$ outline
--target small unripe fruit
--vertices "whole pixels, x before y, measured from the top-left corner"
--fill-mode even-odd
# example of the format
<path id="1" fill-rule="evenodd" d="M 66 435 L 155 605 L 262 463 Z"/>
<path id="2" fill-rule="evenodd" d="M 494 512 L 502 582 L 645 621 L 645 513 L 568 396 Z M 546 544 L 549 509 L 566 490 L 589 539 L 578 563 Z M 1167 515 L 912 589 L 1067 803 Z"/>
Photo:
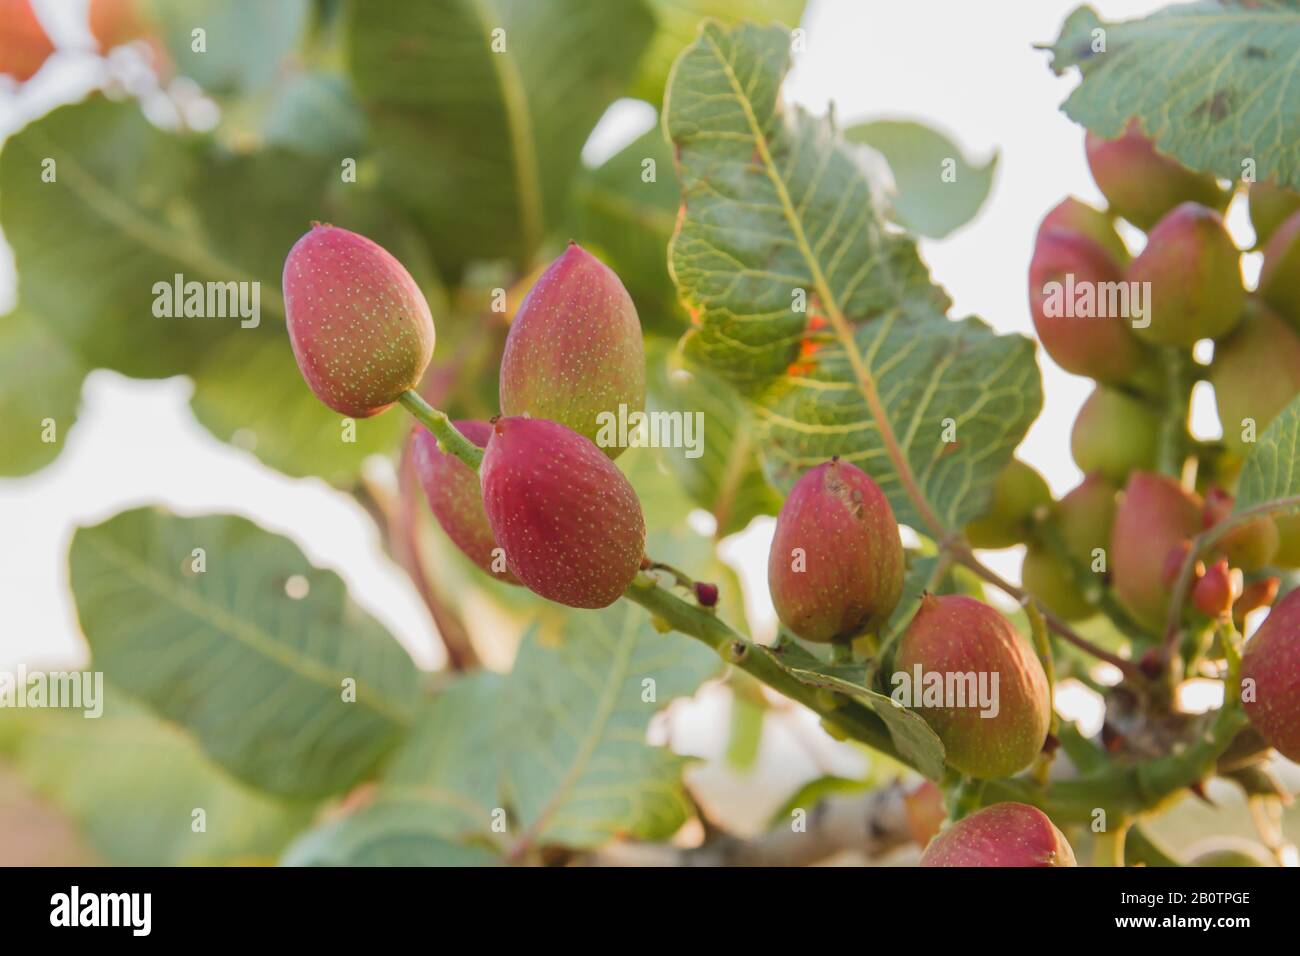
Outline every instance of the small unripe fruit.
<path id="1" fill-rule="evenodd" d="M 1227 533 L 1215 543 L 1214 550 L 1225 556 L 1230 564 L 1245 571 L 1254 571 L 1269 564 L 1278 550 L 1279 541 L 1278 528 L 1269 516 L 1262 516 L 1257 519 L 1235 528 Z M 1211 487 L 1206 493 L 1202 520 L 1205 528 L 1209 528 L 1225 519 L 1232 513 L 1235 502 L 1233 496 L 1217 487 Z"/>
<path id="2" fill-rule="evenodd" d="M 1154 467 L 1158 450 L 1161 417 L 1147 403 L 1116 390 L 1099 386 L 1084 402 L 1073 425 L 1071 436 L 1071 452 L 1079 468 L 1086 473 L 1097 472 L 1115 481 L 1122 481 L 1134 470 L 1149 470 Z"/>
<path id="3" fill-rule="evenodd" d="M 1110 216 L 1073 197 L 1067 197 L 1049 212 L 1039 225 L 1038 238 L 1050 229 L 1059 229 L 1084 235 L 1099 245 L 1119 268 L 1126 265 L 1130 258 L 1129 251 L 1118 233 Z"/>
<path id="4" fill-rule="evenodd" d="M 1296 212 L 1300 212 L 1300 195 L 1292 191 L 1269 182 L 1258 182 L 1251 185 L 1249 191 L 1249 213 L 1256 236 L 1256 246 L 1261 247 L 1266 245 L 1279 227 Z"/>
<path id="5" fill-rule="evenodd" d="M 1190 348 L 1200 339 L 1219 339 L 1231 331 L 1242 319 L 1245 296 L 1240 269 L 1240 253 L 1228 235 L 1219 212 L 1191 202 L 1182 204 L 1163 217 L 1149 235 L 1148 244 L 1130 265 L 1125 278 L 1132 283 L 1150 283 L 1148 324 L 1134 329 L 1138 336 L 1154 343 Z"/>
<path id="6" fill-rule="evenodd" d="M 54 51 L 54 46 L 32 8 L 30 0 L 0 0 L 0 74 L 9 74 L 21 82 L 25 82 L 37 73 L 45 61 Z"/>
<path id="7" fill-rule="evenodd" d="M 871 478 L 851 463 L 833 459 L 806 472 L 794 485 L 779 512 L 768 562 L 768 584 L 779 619 L 796 635 L 813 643 L 845 640 L 880 627 L 888 618 L 900 599 L 904 573 L 904 557 L 898 526 L 885 495 Z"/>
<path id="8" fill-rule="evenodd" d="M 439 449 L 436 438 L 422 426 L 417 426 L 412 437 L 411 453 L 417 474 L 435 518 L 456 546 L 480 568 L 499 579 L 514 583 L 519 583 L 498 558 L 498 546 L 492 534 L 483 502 L 479 474 L 453 455 Z M 457 429 L 476 446 L 485 448 L 492 433 L 491 425 L 483 421 L 462 420 L 454 423 Z"/>
<path id="9" fill-rule="evenodd" d="M 1215 209 L 1222 209 L 1228 198 L 1212 176 L 1193 172 L 1168 155 L 1157 151 L 1151 141 L 1140 132 L 1140 125 L 1136 119 L 1131 121 L 1120 139 L 1107 140 L 1089 132 L 1085 141 L 1087 160 L 1095 181 L 1109 203 L 1111 210 L 1143 230 L 1148 230 L 1171 209 L 1183 202 L 1194 201 Z"/>
<path id="10" fill-rule="evenodd" d="M 283 283 L 287 327 L 298 366 L 311 389 L 327 406 L 345 416 L 362 419 L 383 411 L 420 382 L 432 356 L 435 332 L 427 302 L 411 275 L 392 255 L 368 238 L 334 226 L 316 223 L 291 249 L 284 264 Z"/>
<path id="11" fill-rule="evenodd" d="M 1221 559 L 1209 567 L 1193 588 L 1192 595 L 1193 603 L 1200 612 L 1208 617 L 1215 618 L 1223 617 L 1231 611 L 1235 597 L 1233 575 L 1225 558 Z"/>
<path id="12" fill-rule="evenodd" d="M 521 416 L 496 420 L 480 469 L 484 505 L 494 538 L 504 549 L 509 570 L 525 585 L 543 597 L 571 607 L 600 608 L 612 604 L 631 583 L 641 566 L 646 530 L 640 503 L 627 477 L 589 440 L 558 423 Z"/>
<path id="13" fill-rule="evenodd" d="M 1300 762 L 1300 588 L 1290 592 L 1279 601 L 1245 647 L 1241 670 L 1244 688 L 1249 688 L 1253 682 L 1253 695 L 1244 700 L 1245 709 L 1252 723 L 1268 743 L 1290 760 Z"/>
<path id="14" fill-rule="evenodd" d="M 1198 497 L 1186 491 L 1173 479 L 1163 475 L 1138 472 L 1130 478 L 1117 512 L 1112 532 L 1112 581 L 1117 597 L 1133 616 L 1157 633 L 1162 632 L 1171 595 L 1170 585 L 1163 580 L 1167 553 L 1200 532 L 1202 504 Z"/>
<path id="15" fill-rule="evenodd" d="M 1265 307 L 1253 301 L 1248 305 L 1246 318 L 1232 336 L 1217 345 L 1210 373 L 1226 445 L 1241 455 L 1255 448 L 1254 444 L 1242 439 L 1252 433 L 1256 441 L 1276 415 L 1300 392 L 1300 336 Z"/>
<path id="16" fill-rule="evenodd" d="M 914 709 L 926 720 L 944 744 L 947 764 L 966 774 L 983 779 L 1007 776 L 1027 767 L 1041 750 L 1049 727 L 1050 707 L 1047 680 L 1039 660 L 1005 617 L 984 603 L 962 595 L 926 596 L 901 641 L 896 661 L 895 683 L 905 677 L 911 684 Z M 946 692 L 941 701 L 927 703 L 924 692 L 932 678 L 927 675 L 939 675 L 946 688 L 956 684 L 970 691 L 965 700 L 951 699 Z M 982 709 L 972 686 L 972 680 L 986 683 L 996 708 Z M 916 683 L 918 669 L 923 683 Z"/>
<path id="17" fill-rule="evenodd" d="M 1076 867 L 1075 855 L 1064 835 L 1041 810 L 1025 804 L 1004 802 L 980 810 L 947 827 L 930 843 L 919 863 L 925 867 Z"/>
<path id="18" fill-rule="evenodd" d="M 1107 290 L 1118 289 L 1123 278 L 1120 268 L 1097 242 L 1082 234 L 1053 228 L 1039 232 L 1029 270 L 1029 298 L 1034 327 L 1045 350 L 1060 366 L 1070 372 L 1109 382 L 1124 381 L 1136 373 L 1145 362 L 1145 349 L 1127 327 L 1131 317 L 1118 314 L 1122 309 Z"/>
<path id="19" fill-rule="evenodd" d="M 1296 212 L 1284 222 L 1265 246 L 1262 266 L 1257 287 L 1258 295 L 1295 329 L 1300 329 L 1300 212 Z"/>
<path id="20" fill-rule="evenodd" d="M 1100 473 L 1091 473 L 1077 486 L 1061 498 L 1056 507 L 1056 519 L 1067 554 L 1075 561 L 1092 570 L 1098 548 L 1109 552 L 1111 530 L 1117 506 L 1118 486 Z"/>
<path id="21" fill-rule="evenodd" d="M 1044 547 L 1031 544 L 1026 551 L 1021 571 L 1022 586 L 1051 613 L 1066 621 L 1084 620 L 1096 612 L 1080 591 L 1067 567 L 1060 558 Z"/>
<path id="22" fill-rule="evenodd" d="M 617 274 L 576 244 L 570 242 L 569 248 L 546 269 L 527 295 L 511 325 L 503 355 L 500 372 L 500 403 L 504 415 L 527 415 L 559 422 L 597 443 L 612 459 L 623 451 L 617 422 L 645 409 L 646 373 L 642 331 L 635 307 Z"/>
<path id="23" fill-rule="evenodd" d="M 1013 457 L 994 479 L 989 507 L 984 515 L 967 525 L 965 531 L 970 544 L 975 547 L 989 549 L 1007 548 L 1026 540 L 1034 513 L 1038 508 L 1050 505 L 1052 498 L 1049 487 L 1039 473 L 1030 466 Z"/>

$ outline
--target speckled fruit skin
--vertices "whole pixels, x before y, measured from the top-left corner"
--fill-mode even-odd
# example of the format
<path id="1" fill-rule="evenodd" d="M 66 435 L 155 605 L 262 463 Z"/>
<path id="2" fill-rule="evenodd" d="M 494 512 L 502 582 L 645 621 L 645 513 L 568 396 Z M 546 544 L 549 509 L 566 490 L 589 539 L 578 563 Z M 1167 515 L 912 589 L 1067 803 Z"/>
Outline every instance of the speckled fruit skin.
<path id="1" fill-rule="evenodd" d="M 630 482 L 605 454 L 589 440 L 557 422 L 509 416 L 496 421 L 479 471 L 484 504 L 493 537 L 504 548 L 508 567 L 522 583 L 541 596 L 573 608 L 603 608 L 613 603 L 632 582 L 643 558 L 646 530 L 642 509 Z"/>
<path id="2" fill-rule="evenodd" d="M 833 460 L 810 469 L 794 484 L 779 513 L 768 562 L 768 583 L 777 614 L 784 625 L 805 641 L 824 642 L 849 638 L 883 625 L 899 601 L 904 575 L 904 557 L 898 526 L 886 497 L 872 479 L 851 463 Z M 794 571 L 795 549 L 803 549 L 803 571 Z"/>
<path id="3" fill-rule="evenodd" d="M 1109 552 L 1111 529 L 1117 507 L 1118 485 L 1100 473 L 1091 473 L 1078 485 L 1059 500 L 1056 510 L 1056 519 L 1068 555 L 1074 560 L 1091 569 L 1093 562 L 1095 549 L 1101 548 Z"/>
<path id="4" fill-rule="evenodd" d="M 1184 201 L 1193 201 L 1221 210 L 1229 199 L 1211 176 L 1192 172 L 1168 155 L 1158 152 L 1140 130 L 1140 124 L 1132 119 L 1119 139 L 1107 140 L 1089 131 L 1085 140 L 1086 157 L 1094 179 L 1113 211 L 1143 230 L 1148 230 L 1171 209 Z"/>
<path id="5" fill-rule="evenodd" d="M 1242 441 L 1243 420 L 1254 419 L 1256 441 L 1272 420 L 1300 391 L 1300 336 L 1262 304 L 1253 301 L 1248 305 L 1246 317 L 1234 334 L 1216 346 L 1210 374 L 1226 445 L 1243 456 L 1256 446 Z"/>
<path id="6" fill-rule="evenodd" d="M 53 44 L 33 11 L 30 0 L 0 0 L 0 74 L 7 74 L 24 83 L 37 73 L 45 61 L 54 51 Z"/>
<path id="7" fill-rule="evenodd" d="M 329 408 L 352 418 L 370 417 L 388 408 L 406 390 L 416 388 L 432 356 L 435 334 L 429 307 L 413 278 L 391 254 L 364 236 L 330 225 L 316 224 L 296 242 L 286 258 L 283 275 L 286 319 L 293 350 L 301 372 L 312 390 Z"/>
<path id="8" fill-rule="evenodd" d="M 896 671 L 912 675 L 918 663 L 924 672 L 998 674 L 998 714 L 983 718 L 979 707 L 913 707 L 931 726 L 944 744 L 947 764 L 971 776 L 986 779 L 1008 776 L 1026 767 L 1041 750 L 1048 731 L 1050 712 L 1047 680 L 1042 667 L 1026 641 L 1019 636 L 1006 618 L 984 603 L 962 595 L 926 596 L 901 641 L 895 664 Z"/>
<path id="9" fill-rule="evenodd" d="M 1099 386 L 1085 401 L 1076 418 L 1071 433 L 1071 451 L 1077 465 L 1085 473 L 1097 472 L 1116 481 L 1123 481 L 1131 471 L 1154 468 L 1158 449 L 1160 417 L 1151 406 L 1120 391 Z"/>
<path id="10" fill-rule="evenodd" d="M 435 518 L 456 546 L 479 567 L 497 579 L 518 584 L 517 579 L 507 570 L 493 571 L 493 552 L 498 546 L 492 534 L 483 502 L 479 476 L 467 465 L 454 456 L 440 450 L 435 437 L 425 427 L 417 426 L 412 436 L 411 453 L 417 474 Z M 457 429 L 478 447 L 485 448 L 492 433 L 492 426 L 484 421 L 461 420 L 454 423 Z"/>
<path id="11" fill-rule="evenodd" d="M 1264 248 L 1264 259 L 1258 282 L 1258 295 L 1295 329 L 1300 329 L 1300 211 L 1291 216 L 1280 226 Z"/>
<path id="12" fill-rule="evenodd" d="M 1110 216 L 1073 197 L 1067 197 L 1050 210 L 1039 225 L 1038 236 L 1053 228 L 1083 235 L 1097 243 L 1119 267 L 1126 265 L 1131 257 Z"/>
<path id="13" fill-rule="evenodd" d="M 1077 865 L 1073 851 L 1063 834 L 1041 810 L 1024 804 L 1005 802 L 987 807 L 967 816 L 943 830 L 930 844 L 922 856 L 920 865 L 924 867 L 1072 867 Z"/>
<path id="14" fill-rule="evenodd" d="M 1111 536 L 1112 582 L 1118 599 L 1138 620 L 1156 633 L 1163 631 L 1171 590 L 1162 578 L 1166 554 L 1200 531 L 1202 503 L 1199 497 L 1186 491 L 1172 477 L 1139 471 L 1131 476 L 1116 514 Z"/>
<path id="15" fill-rule="evenodd" d="M 1241 667 L 1242 679 L 1254 681 L 1254 700 L 1245 702 L 1244 707 L 1253 725 L 1269 744 L 1290 760 L 1300 762 L 1300 588 L 1287 594 L 1276 603 L 1263 623 L 1246 644 Z"/>
<path id="16" fill-rule="evenodd" d="M 1044 547 L 1031 544 L 1027 549 L 1022 565 L 1021 576 L 1023 587 L 1049 611 L 1065 621 L 1083 620 L 1093 615 L 1096 611 L 1086 600 L 1071 576 L 1068 567 L 1059 557 Z"/>
<path id="17" fill-rule="evenodd" d="M 613 441 L 601 443 L 601 412 L 617 417 L 622 404 L 629 414 L 645 410 L 646 374 L 642 331 L 634 304 L 616 273 L 573 242 L 545 271 L 526 297 L 510 327 L 500 369 L 500 404 L 504 415 L 525 415 L 557 421 L 599 444 L 611 459 L 622 453 L 615 428 Z"/>
<path id="18" fill-rule="evenodd" d="M 1295 213 L 1300 212 L 1300 194 L 1276 185 L 1271 182 L 1258 182 L 1250 186 L 1248 199 L 1250 219 L 1256 235 L 1256 246 L 1265 246 L 1280 226 Z"/>
<path id="19" fill-rule="evenodd" d="M 1202 339 L 1219 339 L 1233 330 L 1242 318 L 1245 296 L 1240 269 L 1240 253 L 1233 243 L 1218 212 L 1192 202 L 1181 204 L 1162 218 L 1149 235 L 1147 245 L 1129 266 L 1125 277 L 1129 282 L 1150 283 L 1149 325 L 1133 329 L 1139 337 L 1156 344 L 1189 348 Z"/>
<path id="20" fill-rule="evenodd" d="M 1067 300 L 1071 275 L 1074 289 L 1091 288 L 1097 297 L 1105 284 L 1118 284 L 1123 278 L 1121 268 L 1097 242 L 1085 235 L 1057 228 L 1049 228 L 1039 233 L 1030 265 L 1028 283 L 1030 307 L 1035 329 L 1045 350 L 1062 368 L 1073 373 L 1108 382 L 1124 381 L 1140 370 L 1146 358 L 1146 349 L 1128 328 L 1132 318 L 1115 315 L 1083 316 L 1072 314 L 1047 314 L 1047 307 L 1052 300 L 1048 293 L 1048 283 L 1059 283 L 1064 292 L 1056 297 Z"/>
<path id="21" fill-rule="evenodd" d="M 1025 540 L 1033 514 L 1040 507 L 1049 505 L 1052 499 L 1050 488 L 1040 474 L 1024 462 L 1013 457 L 994 479 L 989 509 L 983 516 L 967 525 L 965 532 L 970 544 L 976 548 L 995 549 L 1010 547 Z"/>

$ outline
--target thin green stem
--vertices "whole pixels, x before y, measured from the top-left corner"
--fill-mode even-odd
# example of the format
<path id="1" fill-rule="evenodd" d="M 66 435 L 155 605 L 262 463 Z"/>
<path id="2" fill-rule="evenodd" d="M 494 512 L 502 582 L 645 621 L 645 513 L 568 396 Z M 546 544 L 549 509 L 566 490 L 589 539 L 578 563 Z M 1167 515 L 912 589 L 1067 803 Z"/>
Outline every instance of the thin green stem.
<path id="1" fill-rule="evenodd" d="M 1195 381 L 1194 370 L 1189 353 L 1177 348 L 1166 348 L 1161 350 L 1161 357 L 1165 372 L 1164 412 L 1161 421 L 1158 444 L 1157 465 L 1159 472 L 1180 479 L 1189 448 L 1187 424 L 1190 412 L 1191 391 Z"/>
<path id="2" fill-rule="evenodd" d="M 476 445 L 456 429 L 446 414 L 430 405 L 415 390 L 406 390 L 399 398 L 400 403 L 422 424 L 436 437 L 442 449 L 458 458 L 472 469 L 477 471 L 483 458 L 483 450 Z"/>

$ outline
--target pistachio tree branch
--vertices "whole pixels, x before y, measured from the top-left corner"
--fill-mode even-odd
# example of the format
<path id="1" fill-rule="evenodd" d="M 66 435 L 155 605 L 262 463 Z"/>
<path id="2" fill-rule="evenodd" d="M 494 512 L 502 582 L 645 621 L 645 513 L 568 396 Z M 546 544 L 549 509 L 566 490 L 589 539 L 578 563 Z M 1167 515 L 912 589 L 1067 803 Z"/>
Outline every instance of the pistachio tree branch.
<path id="1" fill-rule="evenodd" d="M 483 457 L 483 451 L 460 432 L 452 423 L 446 414 L 430 405 L 415 390 L 406 390 L 399 398 L 400 403 L 437 438 L 440 447 L 446 452 L 452 454 L 477 472 Z"/>
<path id="2" fill-rule="evenodd" d="M 1157 467 L 1160 472 L 1176 479 L 1180 478 L 1189 447 L 1187 422 L 1190 414 L 1191 393 L 1195 378 L 1190 355 L 1179 348 L 1167 347 L 1160 350 L 1165 373 L 1164 412 L 1161 418 L 1157 449 Z"/>
<path id="3" fill-rule="evenodd" d="M 1233 530 L 1260 517 L 1300 510 L 1300 494 L 1272 500 L 1252 506 L 1230 515 L 1192 539 L 1192 545 L 1187 551 L 1171 594 L 1161 658 L 1167 663 L 1177 650 L 1181 631 L 1182 612 L 1192 583 L 1194 566 L 1203 554 L 1218 541 Z"/>

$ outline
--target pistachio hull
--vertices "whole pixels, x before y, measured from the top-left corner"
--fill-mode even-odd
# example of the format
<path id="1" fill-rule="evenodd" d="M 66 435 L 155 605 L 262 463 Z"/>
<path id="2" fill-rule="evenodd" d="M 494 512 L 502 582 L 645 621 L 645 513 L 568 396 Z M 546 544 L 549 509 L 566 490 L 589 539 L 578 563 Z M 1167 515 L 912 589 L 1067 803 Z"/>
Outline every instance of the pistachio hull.
<path id="1" fill-rule="evenodd" d="M 1113 587 L 1120 602 L 1142 623 L 1156 633 L 1162 633 L 1172 590 L 1163 578 L 1167 554 L 1200 532 L 1202 503 L 1198 497 L 1186 491 L 1171 477 L 1139 471 L 1130 478 L 1117 511 L 1111 535 Z"/>
<path id="2" fill-rule="evenodd" d="M 1071 432 L 1071 452 L 1079 468 L 1086 473 L 1096 472 L 1115 481 L 1123 481 L 1133 470 L 1147 470 L 1154 467 L 1158 451 L 1160 418 L 1149 405 L 1120 391 L 1100 386 L 1085 400 L 1077 416 Z"/>
<path id="3" fill-rule="evenodd" d="M 1254 302 L 1248 307 L 1246 318 L 1233 335 L 1217 346 L 1210 374 L 1226 445 L 1242 455 L 1256 447 L 1244 439 L 1252 434 L 1256 441 L 1276 415 L 1300 392 L 1300 335 L 1264 306 Z"/>
<path id="4" fill-rule="evenodd" d="M 1249 690 L 1244 699 L 1244 707 L 1253 725 L 1267 742 L 1290 760 L 1300 762 L 1300 590 L 1293 590 L 1276 603 L 1266 619 L 1246 645 L 1241 668 L 1244 689 Z"/>
<path id="5" fill-rule="evenodd" d="M 933 840 L 921 858 L 920 865 L 925 867 L 1076 867 L 1075 855 L 1064 835 L 1041 810 L 1024 804 L 1005 802 L 986 807 L 949 826 Z"/>
<path id="6" fill-rule="evenodd" d="M 1157 151 L 1151 141 L 1142 134 L 1138 122 L 1133 119 L 1118 139 L 1108 140 L 1089 132 L 1086 137 L 1085 148 L 1088 163 L 1094 179 L 1113 211 L 1141 229 L 1148 230 L 1164 215 L 1182 202 L 1193 201 L 1215 209 L 1223 209 L 1228 197 L 1219 187 L 1212 176 L 1193 172 L 1168 155 Z"/>

